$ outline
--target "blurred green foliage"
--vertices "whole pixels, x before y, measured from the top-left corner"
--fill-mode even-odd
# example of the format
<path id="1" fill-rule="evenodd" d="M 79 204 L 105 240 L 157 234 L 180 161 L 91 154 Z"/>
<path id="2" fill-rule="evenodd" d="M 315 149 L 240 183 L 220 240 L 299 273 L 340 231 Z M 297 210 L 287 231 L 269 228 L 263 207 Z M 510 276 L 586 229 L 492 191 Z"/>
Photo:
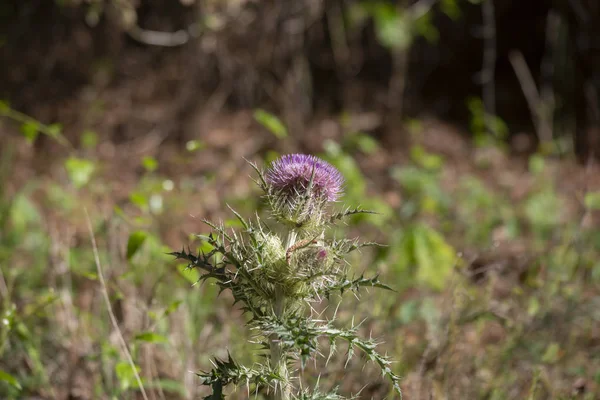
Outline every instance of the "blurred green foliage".
<path id="1" fill-rule="evenodd" d="M 515 201 L 510 188 L 489 179 L 491 169 L 474 168 L 457 176 L 449 188 L 447 173 L 454 161 L 430 151 L 417 134 L 404 162 L 388 166 L 386 179 L 400 200 L 392 203 L 381 193 L 375 178 L 364 174 L 359 159 L 378 156 L 386 150 L 373 136 L 350 130 L 337 141 L 325 141 L 321 155 L 341 170 L 347 180 L 342 204 L 356 204 L 379 213 L 375 218 L 357 216 L 339 230 L 368 231 L 387 246 L 358 254 L 359 270 L 377 268 L 393 282 L 396 295 L 372 295 L 366 303 L 376 330 L 387 332 L 390 355 L 399 361 L 395 371 L 407 375 L 419 368 L 428 348 L 439 349 L 438 362 L 451 369 L 477 365 L 486 371 L 486 378 L 474 376 L 468 398 L 510 398 L 510 388 L 523 384 L 523 377 L 513 371 L 517 368 L 561 368 L 563 380 L 583 377 L 593 383 L 600 360 L 589 351 L 591 336 L 600 318 L 594 310 L 600 278 L 600 233 L 567 213 L 566 197 L 552 178 L 552 159 L 538 153 L 529 158 L 527 175 L 531 182 L 525 194 Z M 139 155 L 139 178 L 111 212 L 100 213 L 99 204 L 106 199 L 112 177 L 105 174 L 106 167 L 95 155 L 99 135 L 87 130 L 81 134 L 80 148 L 70 148 L 62 163 L 67 181 L 59 177 L 34 178 L 8 191 L 10 187 L 0 184 L 0 360 L 0 392 L 5 399 L 20 399 L 40 392 L 51 399 L 56 393 L 52 381 L 53 371 L 66 360 L 55 358 L 65 346 L 83 339 L 91 345 L 82 362 L 98 366 L 98 376 L 90 378 L 94 398 L 135 399 L 138 389 L 134 373 L 117 343 L 111 339 L 112 328 L 102 303 L 97 300 L 98 278 L 87 236 L 63 242 L 48 220 L 56 218 L 62 227 L 75 230 L 82 225 L 82 207 L 90 209 L 108 284 L 109 297 L 123 324 L 128 312 L 139 316 L 141 322 L 125 333 L 130 351 L 146 389 L 164 393 L 165 398 L 189 397 L 191 393 L 185 375 L 152 375 L 146 358 L 156 354 L 180 370 L 209 367 L 208 354 L 218 350 L 226 357 L 225 342 L 234 343 L 235 350 L 250 363 L 253 355 L 246 351 L 238 318 L 214 302 L 218 289 L 210 285 L 196 285 L 198 273 L 170 260 L 164 229 L 186 215 L 199 190 L 207 196 L 221 189 L 217 171 L 199 176 L 164 176 L 163 161 L 156 153 Z M 524 269 L 511 263 L 503 273 L 477 272 L 483 281 L 474 283 L 470 266 L 458 251 L 474 249 L 481 253 L 493 252 L 500 242 L 520 245 L 530 256 Z M 1 148 L 0 179 L 9 180 L 14 171 L 11 144 Z M 227 193 L 227 201 L 245 214 L 257 208 L 260 200 Z M 591 191 L 581 196 L 581 205 L 588 218 L 600 209 L 600 192 Z M 502 275 L 519 274 L 497 311 L 496 282 L 509 279 Z M 202 140 L 193 140 L 182 145 L 182 162 L 209 147 Z M 454 361 L 443 356 L 446 350 L 460 359 L 460 352 L 452 345 L 479 348 L 482 353 L 464 355 L 475 361 Z M 267 114 L 265 127 L 282 141 L 288 140 L 276 117 Z M 569 398 L 546 394 L 545 385 L 562 394 L 561 385 L 543 384 L 541 374 L 534 398 Z M 485 343 L 491 323 L 499 323 L 502 334 L 492 346 Z M 44 125 L 35 123 L 21 130 L 25 144 L 40 139 L 29 132 Z M 451 375 L 427 375 L 442 385 L 452 384 Z M 190 238 L 189 245 L 205 252 L 212 250 Z M 276 158 L 277 151 L 263 153 L 265 163 Z M 477 342 L 466 345 L 463 340 L 474 335 Z M 88 306 L 81 300 L 91 294 Z"/>

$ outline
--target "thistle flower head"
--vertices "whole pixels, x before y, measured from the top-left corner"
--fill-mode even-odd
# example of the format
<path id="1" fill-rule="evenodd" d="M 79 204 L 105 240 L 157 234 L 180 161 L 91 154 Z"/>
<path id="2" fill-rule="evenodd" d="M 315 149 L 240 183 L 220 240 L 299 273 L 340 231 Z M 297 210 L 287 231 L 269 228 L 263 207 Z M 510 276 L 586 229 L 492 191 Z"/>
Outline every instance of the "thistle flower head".
<path id="1" fill-rule="evenodd" d="M 303 193 L 308 190 L 312 179 L 312 185 L 309 195 L 330 201 L 334 201 L 338 199 L 342 192 L 343 177 L 337 169 L 330 164 L 312 155 L 298 154 L 285 155 L 273 162 L 271 167 L 266 173 L 265 178 L 267 183 L 275 189 L 288 195 L 293 196 L 299 193 Z"/>
<path id="2" fill-rule="evenodd" d="M 285 155 L 273 162 L 264 176 L 265 189 L 275 217 L 280 221 L 308 231 L 319 226 L 323 223 L 327 203 L 337 200 L 342 193 L 343 178 L 339 171 L 332 165 L 312 155 L 296 154 Z"/>

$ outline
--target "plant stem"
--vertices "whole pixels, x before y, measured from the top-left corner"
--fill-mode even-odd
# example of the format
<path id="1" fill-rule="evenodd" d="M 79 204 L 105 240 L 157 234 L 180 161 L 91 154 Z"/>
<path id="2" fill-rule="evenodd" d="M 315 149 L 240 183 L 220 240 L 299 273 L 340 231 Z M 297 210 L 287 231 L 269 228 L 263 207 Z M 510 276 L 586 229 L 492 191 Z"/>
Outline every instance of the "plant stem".
<path id="1" fill-rule="evenodd" d="M 289 382 L 289 372 L 287 368 L 287 364 L 285 354 L 282 349 L 282 345 L 276 335 L 272 335 L 270 338 L 270 342 L 271 362 L 274 369 L 281 377 L 280 387 L 275 391 L 274 400 L 290 400 L 291 396 L 291 390 Z M 285 301 L 286 301 L 284 293 L 281 287 L 277 287 L 275 290 L 275 297 L 273 305 L 273 309 L 275 316 L 279 318 L 284 315 L 286 306 Z M 295 230 L 291 230 L 288 235 L 287 244 L 287 249 L 294 245 L 297 237 L 297 233 Z"/>
<path id="2" fill-rule="evenodd" d="M 282 345 L 276 335 L 271 335 L 270 342 L 271 362 L 276 371 L 281 377 L 280 387 L 275 390 L 274 400 L 290 400 L 289 372 L 287 368 L 286 358 L 282 348 Z M 277 317 L 281 317 L 283 315 L 285 308 L 285 299 L 283 293 L 279 287 L 275 291 L 274 312 Z"/>
<path id="3" fill-rule="evenodd" d="M 47 135 L 56 140 L 60 144 L 73 150 L 73 145 L 68 140 L 60 131 L 60 129 L 56 126 L 42 124 L 42 123 L 27 115 L 13 109 L 2 103 L 0 106 L 0 117 L 5 117 L 24 124 L 30 124 L 35 127 L 37 131 Z"/>

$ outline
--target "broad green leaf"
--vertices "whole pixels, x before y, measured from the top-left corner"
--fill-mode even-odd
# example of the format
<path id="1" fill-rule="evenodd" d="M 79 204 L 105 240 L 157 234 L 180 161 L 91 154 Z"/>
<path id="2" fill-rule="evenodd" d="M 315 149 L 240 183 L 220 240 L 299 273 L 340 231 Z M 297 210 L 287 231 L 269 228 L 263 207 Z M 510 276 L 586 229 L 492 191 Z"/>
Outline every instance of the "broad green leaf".
<path id="1" fill-rule="evenodd" d="M 147 238 L 148 234 L 143 231 L 137 231 L 132 233 L 129 237 L 127 245 L 127 259 L 130 260 L 135 254 L 139 249 Z"/>
<path id="2" fill-rule="evenodd" d="M 71 181 L 75 186 L 77 188 L 81 188 L 87 184 L 90 180 L 95 170 L 95 165 L 92 161 L 75 157 L 71 157 L 65 161 L 65 167 Z"/>
<path id="3" fill-rule="evenodd" d="M 156 343 L 161 344 L 168 343 L 168 339 L 164 336 L 153 332 L 144 332 L 135 336 L 135 340 L 150 343 Z"/>
<path id="4" fill-rule="evenodd" d="M 23 389 L 22 388 L 19 382 L 15 377 L 8 373 L 2 370 L 0 370 L 0 381 L 6 382 L 8 384 L 19 390 Z"/>
<path id="5" fill-rule="evenodd" d="M 199 271 L 197 269 L 193 268 L 186 268 L 186 264 L 180 264 L 176 267 L 181 276 L 193 285 L 194 284 L 195 284 L 199 281 L 200 275 Z"/>
<path id="6" fill-rule="evenodd" d="M 254 119 L 278 138 L 283 139 L 287 137 L 288 133 L 286 128 L 284 124 L 274 115 L 262 109 L 257 109 L 254 113 Z"/>

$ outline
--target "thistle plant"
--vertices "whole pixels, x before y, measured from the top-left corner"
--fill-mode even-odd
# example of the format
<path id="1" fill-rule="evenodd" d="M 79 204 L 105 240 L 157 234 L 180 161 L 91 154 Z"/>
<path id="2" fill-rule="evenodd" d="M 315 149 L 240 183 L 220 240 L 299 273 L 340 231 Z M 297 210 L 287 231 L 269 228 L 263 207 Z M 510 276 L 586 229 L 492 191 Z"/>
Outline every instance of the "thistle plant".
<path id="1" fill-rule="evenodd" d="M 359 349 L 381 369 L 382 374 L 390 380 L 395 392 L 401 396 L 399 377 L 392 372 L 390 359 L 376 351 L 376 340 L 360 338 L 357 325 L 346 329 L 335 326 L 334 320 L 324 320 L 314 314 L 312 305 L 330 298 L 335 293 L 342 294 L 351 291 L 358 295 L 362 287 L 390 288 L 379 281 L 379 277 L 350 276 L 349 265 L 344 259 L 347 254 L 374 243 L 362 243 L 355 239 L 333 239 L 326 236 L 328 228 L 352 214 L 370 212 L 357 208 L 332 213 L 331 206 L 342 194 L 343 178 L 337 169 L 317 157 L 299 154 L 284 156 L 273 162 L 265 172 L 255 164 L 251 164 L 258 176 L 255 181 L 262 190 L 272 217 L 282 229 L 273 231 L 257 216 L 250 221 L 231 209 L 243 228 L 239 231 L 226 229 L 223 224 L 204 221 L 212 230 L 208 236 L 199 235 L 200 239 L 210 245 L 211 251 L 196 253 L 184 250 L 171 254 L 188 262 L 188 267 L 201 269 L 200 281 L 215 280 L 221 291 L 230 290 L 234 300 L 249 316 L 247 324 L 255 342 L 259 343 L 263 362 L 248 366 L 240 365 L 230 354 L 227 359 L 214 359 L 212 370 L 198 373 L 203 384 L 212 387 L 212 394 L 204 400 L 225 400 L 224 388 L 229 385 L 245 385 L 249 393 L 266 393 L 276 400 L 334 400 L 345 399 L 335 391 L 323 394 L 318 387 L 308 390 L 303 387 L 297 373 L 310 360 L 322 354 L 319 339 L 327 338 L 329 342 L 329 358 L 336 351 L 338 342 L 346 342 L 348 360 Z"/>

